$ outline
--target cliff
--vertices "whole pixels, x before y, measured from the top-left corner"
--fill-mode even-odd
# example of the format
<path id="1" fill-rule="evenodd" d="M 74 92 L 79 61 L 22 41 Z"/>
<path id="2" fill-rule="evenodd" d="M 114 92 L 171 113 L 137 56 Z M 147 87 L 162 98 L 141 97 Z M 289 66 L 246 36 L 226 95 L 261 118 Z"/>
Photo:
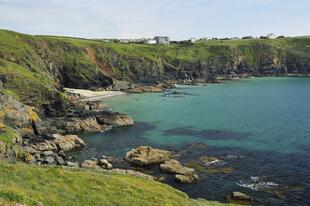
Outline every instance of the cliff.
<path id="1" fill-rule="evenodd" d="M 200 42 L 193 44 L 149 45 L 137 44 L 125 44 L 86 39 L 49 36 L 33 36 L 0 29 L 0 86 L 26 104 L 46 111 L 55 108 L 60 112 L 65 108 L 65 96 L 62 92 L 62 87 L 83 88 L 98 88 L 111 86 L 121 80 L 132 82 L 154 83 L 167 81 L 186 80 L 214 81 L 218 78 L 229 78 L 241 76 L 294 75 L 308 75 L 310 71 L 310 37 L 300 37 L 269 40 L 232 40 Z"/>

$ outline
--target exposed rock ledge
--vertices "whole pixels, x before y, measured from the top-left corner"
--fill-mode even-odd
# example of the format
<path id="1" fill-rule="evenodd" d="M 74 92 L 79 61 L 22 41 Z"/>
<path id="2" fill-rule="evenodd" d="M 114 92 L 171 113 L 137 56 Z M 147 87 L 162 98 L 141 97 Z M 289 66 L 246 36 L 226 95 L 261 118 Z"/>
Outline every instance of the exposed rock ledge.
<path id="1" fill-rule="evenodd" d="M 139 148 L 133 149 L 126 154 L 125 159 L 127 162 L 140 166 L 144 166 L 151 165 L 160 164 L 160 170 L 161 172 L 174 174 L 175 180 L 180 183 L 184 183 L 189 184 L 196 183 L 199 179 L 199 178 L 197 174 L 193 168 L 186 167 L 182 166 L 180 162 L 171 158 L 171 152 L 164 150 L 159 149 L 155 149 L 151 147 L 145 146 L 140 146 Z"/>
<path id="2" fill-rule="evenodd" d="M 189 183 L 189 184 L 197 182 L 199 178 L 194 169 L 182 166 L 179 161 L 172 159 L 167 161 L 166 161 L 162 164 L 160 164 L 160 170 L 163 172 L 175 174 L 175 179 L 177 182 L 184 183 Z"/>
<path id="3" fill-rule="evenodd" d="M 151 165 L 163 163 L 165 161 L 169 160 L 171 156 L 171 153 L 168 151 L 157 149 L 152 148 L 152 147 L 145 146 L 141 146 L 139 147 L 130 151 L 126 153 L 125 159 L 127 162 L 141 166 Z"/>
<path id="4" fill-rule="evenodd" d="M 119 168 L 115 169 L 109 170 L 106 172 L 113 173 L 126 174 L 135 176 L 151 180 L 154 180 L 154 177 L 150 175 L 149 175 L 139 172 L 132 170 L 118 169 Z"/>
<path id="5" fill-rule="evenodd" d="M 65 165 L 67 160 L 67 155 L 64 153 L 70 150 L 83 147 L 85 145 L 84 141 L 77 136 L 75 135 L 69 135 L 63 136 L 58 134 L 54 134 L 48 139 L 36 140 L 36 142 L 32 143 L 29 144 L 23 147 L 23 150 L 29 155 L 26 157 L 26 161 L 30 162 L 34 162 L 40 164 L 52 164 Z"/>

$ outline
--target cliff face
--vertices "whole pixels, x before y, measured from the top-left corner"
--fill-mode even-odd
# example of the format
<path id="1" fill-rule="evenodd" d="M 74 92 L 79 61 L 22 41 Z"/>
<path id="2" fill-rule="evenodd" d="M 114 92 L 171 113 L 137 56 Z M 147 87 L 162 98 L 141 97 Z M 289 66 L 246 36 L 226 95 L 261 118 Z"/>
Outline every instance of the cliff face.
<path id="1" fill-rule="evenodd" d="M 192 44 L 179 44 L 154 46 L 137 44 L 127 44 L 113 43 L 101 41 L 63 37 L 39 36 L 32 36 L 4 30 L 0 30 L 0 85 L 8 92 L 13 94 L 26 104 L 47 109 L 56 108 L 60 110 L 64 107 L 65 99 L 61 92 L 61 87 L 84 88 L 93 88 L 106 87 L 112 85 L 118 80 L 122 80 L 151 83 L 170 80 L 196 80 L 211 81 L 218 77 L 228 78 L 236 76 L 243 76 L 252 75 L 256 76 L 296 74 L 310 74 L 310 37 L 289 38 L 272 40 L 247 40 L 211 41 Z"/>
<path id="2" fill-rule="evenodd" d="M 103 54 L 112 56 L 107 61 L 110 66 L 115 69 L 115 74 L 118 79 L 129 79 L 135 81 L 148 81 L 146 82 L 169 80 L 188 79 L 192 80 L 199 79 L 204 79 L 209 80 L 217 76 L 228 78 L 233 76 L 250 75 L 258 76 L 296 74 L 309 74 L 310 70 L 310 53 L 309 49 L 302 54 L 282 48 L 278 48 L 271 45 L 264 44 L 259 42 L 248 45 L 241 45 L 236 47 L 216 46 L 216 48 L 211 47 L 206 49 L 211 50 L 223 50 L 221 51 L 214 51 L 208 58 L 204 59 L 196 58 L 186 61 L 177 58 L 171 59 L 164 56 L 159 56 L 157 60 L 153 61 L 139 56 L 135 57 L 129 56 L 124 57 L 112 51 L 105 51 Z M 97 55 L 102 55 L 102 51 L 98 51 Z M 308 46 L 310 41 L 307 41 Z"/>

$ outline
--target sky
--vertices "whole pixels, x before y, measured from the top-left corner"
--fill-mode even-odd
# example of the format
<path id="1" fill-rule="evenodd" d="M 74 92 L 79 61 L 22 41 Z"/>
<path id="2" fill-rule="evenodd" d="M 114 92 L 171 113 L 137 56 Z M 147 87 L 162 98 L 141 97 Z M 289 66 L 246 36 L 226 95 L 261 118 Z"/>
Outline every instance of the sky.
<path id="1" fill-rule="evenodd" d="M 273 33 L 277 35 L 293 36 L 310 35 L 310 0 L 0 0 L 0 28 L 7 29 L 29 34 L 38 34 L 71 36 L 89 38 L 133 38 L 152 37 L 158 35 L 169 36 L 174 40 L 179 40 L 191 38 L 212 37 L 240 37 L 248 35 L 257 36 Z"/>

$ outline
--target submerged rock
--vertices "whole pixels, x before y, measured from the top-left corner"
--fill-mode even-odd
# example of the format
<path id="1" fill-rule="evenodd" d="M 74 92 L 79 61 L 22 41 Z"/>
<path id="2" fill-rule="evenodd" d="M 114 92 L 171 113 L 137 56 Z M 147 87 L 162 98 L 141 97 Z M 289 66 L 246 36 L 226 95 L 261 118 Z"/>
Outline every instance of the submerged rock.
<path id="1" fill-rule="evenodd" d="M 203 156 L 198 159 L 205 164 L 207 166 L 214 164 L 217 164 L 221 162 L 222 161 L 214 157 Z"/>
<path id="2" fill-rule="evenodd" d="M 172 154 L 168 151 L 159 149 L 155 149 L 151 147 L 145 146 L 140 146 L 139 148 L 133 149 L 126 154 L 125 159 L 127 162 L 141 166 L 156 164 L 159 164 L 170 159 L 171 155 Z"/>

